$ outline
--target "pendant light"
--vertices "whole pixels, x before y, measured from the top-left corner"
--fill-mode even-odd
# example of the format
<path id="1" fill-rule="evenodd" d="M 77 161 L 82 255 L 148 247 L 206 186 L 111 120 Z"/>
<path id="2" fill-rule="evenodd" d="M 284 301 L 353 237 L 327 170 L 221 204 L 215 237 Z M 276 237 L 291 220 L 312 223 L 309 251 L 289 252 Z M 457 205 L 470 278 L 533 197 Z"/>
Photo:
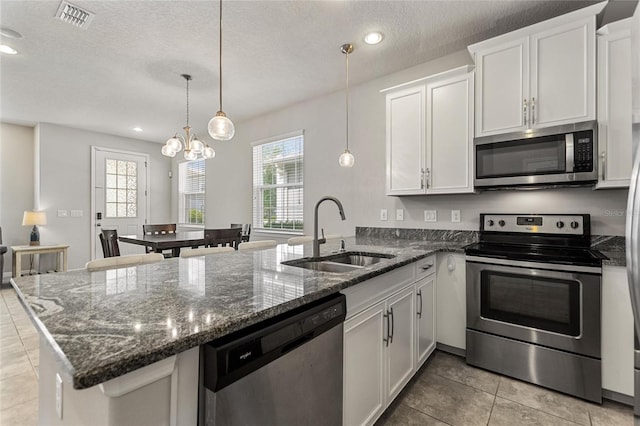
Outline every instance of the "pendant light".
<path id="1" fill-rule="evenodd" d="M 341 52 L 345 54 L 346 60 L 346 148 L 344 152 L 340 155 L 339 160 L 339 164 L 341 167 L 348 168 L 353 167 L 355 160 L 354 156 L 350 153 L 349 148 L 349 62 L 348 58 L 349 54 L 353 51 L 353 44 L 343 44 L 341 47 Z"/>
<path id="2" fill-rule="evenodd" d="M 184 148 L 184 158 L 189 161 L 201 158 L 208 159 L 215 157 L 215 151 L 207 144 L 199 140 L 189 125 L 189 81 L 193 78 L 187 74 L 180 75 L 186 80 L 186 125 L 183 129 L 185 132 L 185 136 L 176 134 L 166 142 L 161 151 L 162 154 L 168 157 L 175 157 L 176 153 L 180 151 Z"/>
<path id="3" fill-rule="evenodd" d="M 208 132 L 213 139 L 226 141 L 232 139 L 235 133 L 235 127 L 232 121 L 227 117 L 222 108 L 222 0 L 220 0 L 219 13 L 219 97 L 220 107 L 215 116 L 208 122 Z"/>

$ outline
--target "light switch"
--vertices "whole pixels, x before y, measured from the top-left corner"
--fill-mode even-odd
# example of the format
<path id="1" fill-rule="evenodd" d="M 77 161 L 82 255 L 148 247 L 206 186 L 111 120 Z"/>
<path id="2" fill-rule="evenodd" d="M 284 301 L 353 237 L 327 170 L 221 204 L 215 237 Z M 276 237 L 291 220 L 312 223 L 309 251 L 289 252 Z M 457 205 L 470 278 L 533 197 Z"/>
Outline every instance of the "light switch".
<path id="1" fill-rule="evenodd" d="M 380 220 L 383 221 L 387 221 L 388 219 L 388 214 L 387 209 L 381 209 L 380 212 Z"/>
<path id="2" fill-rule="evenodd" d="M 459 210 L 451 210 L 451 222 L 452 222 L 456 223 L 461 221 L 461 211 Z"/>
<path id="3" fill-rule="evenodd" d="M 403 221 L 404 219 L 404 210 L 402 209 L 396 209 L 396 220 L 399 221 Z"/>
<path id="4" fill-rule="evenodd" d="M 57 216 L 60 217 L 67 217 L 68 215 L 68 214 L 67 210 L 57 210 Z"/>
<path id="5" fill-rule="evenodd" d="M 82 217 L 83 215 L 83 210 L 71 210 L 71 217 Z"/>

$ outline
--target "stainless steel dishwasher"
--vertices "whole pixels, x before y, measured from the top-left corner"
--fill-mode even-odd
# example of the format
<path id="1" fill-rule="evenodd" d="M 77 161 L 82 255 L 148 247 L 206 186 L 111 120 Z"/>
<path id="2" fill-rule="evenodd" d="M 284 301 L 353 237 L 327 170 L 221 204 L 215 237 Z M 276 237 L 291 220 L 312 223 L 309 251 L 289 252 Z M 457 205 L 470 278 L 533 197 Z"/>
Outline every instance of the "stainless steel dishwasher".
<path id="1" fill-rule="evenodd" d="M 253 326 L 248 329 L 202 346 L 201 360 L 200 425 L 342 425 L 343 385 L 343 324 L 346 312 L 345 295 L 336 294 L 304 306 Z"/>

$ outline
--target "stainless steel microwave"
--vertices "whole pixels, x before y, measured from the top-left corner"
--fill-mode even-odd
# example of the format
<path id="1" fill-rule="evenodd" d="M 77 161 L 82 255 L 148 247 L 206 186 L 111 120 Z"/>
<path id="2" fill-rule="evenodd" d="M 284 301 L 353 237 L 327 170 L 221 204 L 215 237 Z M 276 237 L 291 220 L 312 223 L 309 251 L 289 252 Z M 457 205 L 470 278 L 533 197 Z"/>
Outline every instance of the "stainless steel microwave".
<path id="1" fill-rule="evenodd" d="M 596 120 L 574 124 L 528 130 L 524 132 L 487 136 L 474 139 L 475 163 L 475 173 L 474 184 L 477 189 L 496 189 L 523 186 L 563 186 L 586 185 L 597 181 L 597 125 Z"/>

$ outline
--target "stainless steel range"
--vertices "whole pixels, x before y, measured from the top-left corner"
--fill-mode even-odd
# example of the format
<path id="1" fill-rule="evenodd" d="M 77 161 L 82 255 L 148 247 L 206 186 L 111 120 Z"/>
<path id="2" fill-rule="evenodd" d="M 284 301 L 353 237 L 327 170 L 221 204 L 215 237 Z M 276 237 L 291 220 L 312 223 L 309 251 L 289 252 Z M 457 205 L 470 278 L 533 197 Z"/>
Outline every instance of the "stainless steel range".
<path id="1" fill-rule="evenodd" d="M 602 402 L 601 383 L 601 296 L 602 254 L 590 249 L 590 215 L 500 214 L 480 214 L 480 241 L 466 248 L 467 292 L 467 363 L 596 402 Z"/>

